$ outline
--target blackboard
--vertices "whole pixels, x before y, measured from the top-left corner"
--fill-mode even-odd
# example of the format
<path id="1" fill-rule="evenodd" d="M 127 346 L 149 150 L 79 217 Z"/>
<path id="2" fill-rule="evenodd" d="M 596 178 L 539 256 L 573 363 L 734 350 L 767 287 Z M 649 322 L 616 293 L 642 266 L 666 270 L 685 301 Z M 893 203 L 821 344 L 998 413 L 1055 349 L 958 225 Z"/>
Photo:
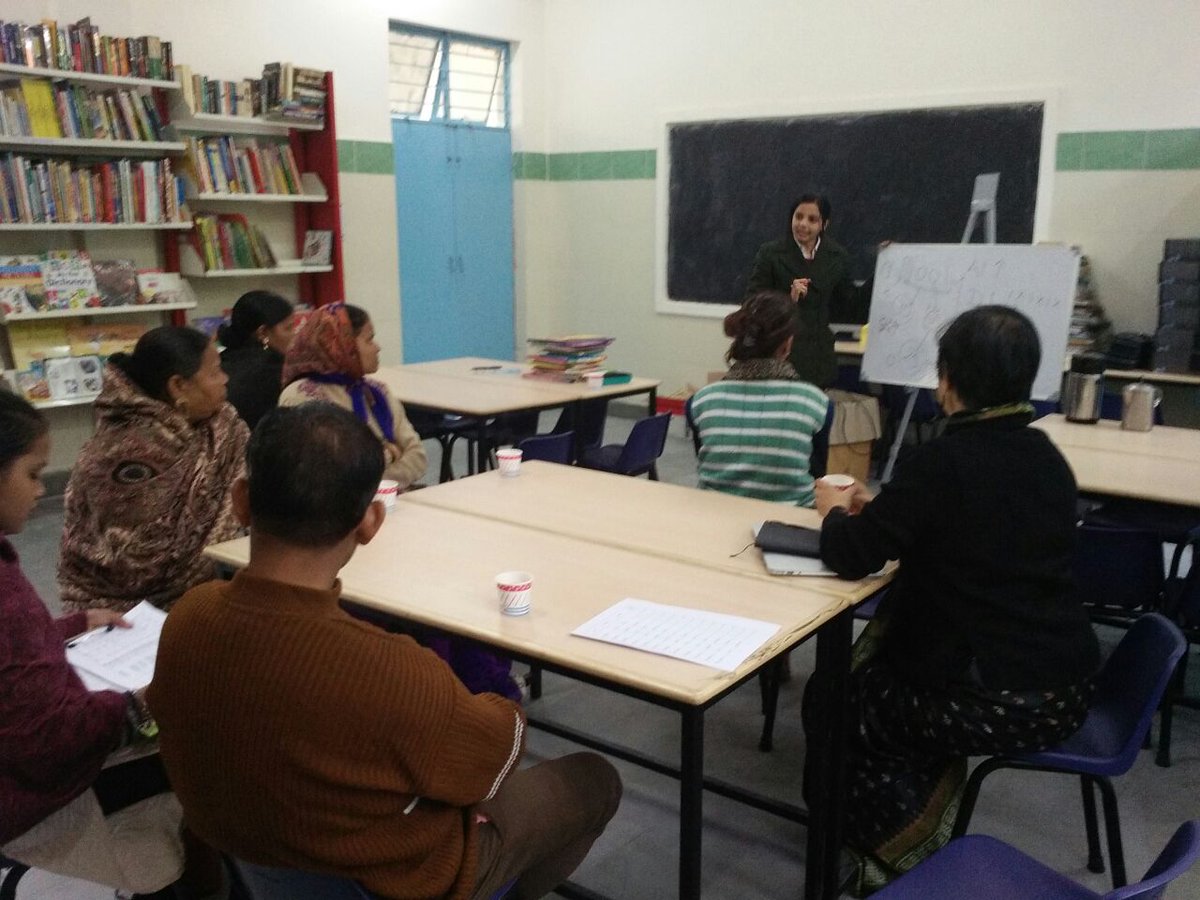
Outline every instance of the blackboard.
<path id="1" fill-rule="evenodd" d="M 788 204 L 802 193 L 815 192 L 829 196 L 833 209 L 829 234 L 851 252 L 854 278 L 865 279 L 873 272 L 877 244 L 885 240 L 919 243 L 959 242 L 968 215 L 975 176 L 987 172 L 1000 172 L 996 225 L 998 243 L 1032 242 L 1042 138 L 1043 106 L 1040 102 L 797 117 L 678 123 L 668 125 L 669 175 L 667 206 L 667 298 L 725 304 L 740 302 L 756 250 L 763 242 L 788 236 Z"/>
<path id="2" fill-rule="evenodd" d="M 965 310 L 990 303 L 1014 307 L 1030 318 L 1038 333 L 1041 346 L 1041 361 L 1032 396 L 1044 400 L 1059 392 L 1081 254 L 1074 247 L 1046 245 L 957 244 L 938 245 L 896 244 L 880 252 L 875 272 L 867 342 L 861 369 L 865 381 L 928 388 L 936 387 L 937 340 L 943 327 Z"/>

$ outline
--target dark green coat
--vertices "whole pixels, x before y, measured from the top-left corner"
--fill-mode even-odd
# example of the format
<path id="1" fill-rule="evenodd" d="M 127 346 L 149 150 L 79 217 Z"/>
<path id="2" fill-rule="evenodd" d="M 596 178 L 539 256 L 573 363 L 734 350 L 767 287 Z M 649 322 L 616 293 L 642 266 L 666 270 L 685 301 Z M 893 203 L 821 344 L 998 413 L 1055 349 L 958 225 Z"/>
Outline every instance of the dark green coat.
<path id="1" fill-rule="evenodd" d="M 797 303 L 796 331 L 790 360 L 802 380 L 823 388 L 832 384 L 837 372 L 833 335 L 828 326 L 830 322 L 865 322 L 869 305 L 870 281 L 862 289 L 856 288 L 850 274 L 849 252 L 827 236 L 823 235 L 813 260 L 806 260 L 792 237 L 764 244 L 758 251 L 748 280 L 747 295 L 764 290 L 776 290 L 788 293 L 795 278 L 811 278 L 808 294 Z"/>

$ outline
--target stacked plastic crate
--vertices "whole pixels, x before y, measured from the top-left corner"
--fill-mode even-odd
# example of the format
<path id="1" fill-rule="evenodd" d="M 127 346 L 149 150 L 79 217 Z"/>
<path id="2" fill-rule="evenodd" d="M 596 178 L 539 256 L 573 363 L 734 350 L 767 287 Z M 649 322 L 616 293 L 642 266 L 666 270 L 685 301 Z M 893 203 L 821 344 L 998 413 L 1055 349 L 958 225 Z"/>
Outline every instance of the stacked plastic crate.
<path id="1" fill-rule="evenodd" d="M 1200 369 L 1200 256 L 1200 238 L 1186 239 L 1170 239 L 1165 241 L 1163 261 L 1160 266 L 1159 317 L 1155 343 L 1154 368 L 1158 371 L 1181 373 Z"/>

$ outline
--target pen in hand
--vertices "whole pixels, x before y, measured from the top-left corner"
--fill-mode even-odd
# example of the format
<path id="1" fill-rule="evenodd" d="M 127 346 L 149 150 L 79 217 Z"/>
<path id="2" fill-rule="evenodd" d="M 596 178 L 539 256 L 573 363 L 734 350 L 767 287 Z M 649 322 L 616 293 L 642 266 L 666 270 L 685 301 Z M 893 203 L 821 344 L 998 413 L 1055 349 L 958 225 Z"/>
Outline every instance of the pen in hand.
<path id="1" fill-rule="evenodd" d="M 65 643 L 67 648 L 73 648 L 98 634 L 111 632 L 115 626 L 113 623 L 93 629 Z"/>

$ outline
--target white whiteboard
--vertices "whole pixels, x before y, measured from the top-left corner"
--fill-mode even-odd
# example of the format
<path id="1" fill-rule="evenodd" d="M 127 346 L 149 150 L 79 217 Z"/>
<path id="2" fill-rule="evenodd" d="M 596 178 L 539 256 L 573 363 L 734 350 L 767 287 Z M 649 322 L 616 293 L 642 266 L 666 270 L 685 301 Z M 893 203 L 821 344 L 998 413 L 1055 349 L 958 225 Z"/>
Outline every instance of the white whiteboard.
<path id="1" fill-rule="evenodd" d="M 896 244 L 883 249 L 878 257 L 870 309 L 868 338 L 861 371 L 866 381 L 926 388 L 936 388 L 937 341 L 942 328 L 960 313 L 977 306 L 995 304 L 1013 307 L 1028 316 L 1035 325 L 1041 344 L 1041 363 L 1032 392 L 1037 400 L 1059 394 L 1080 260 L 1078 251 L 1070 247 L 991 244 Z"/>

